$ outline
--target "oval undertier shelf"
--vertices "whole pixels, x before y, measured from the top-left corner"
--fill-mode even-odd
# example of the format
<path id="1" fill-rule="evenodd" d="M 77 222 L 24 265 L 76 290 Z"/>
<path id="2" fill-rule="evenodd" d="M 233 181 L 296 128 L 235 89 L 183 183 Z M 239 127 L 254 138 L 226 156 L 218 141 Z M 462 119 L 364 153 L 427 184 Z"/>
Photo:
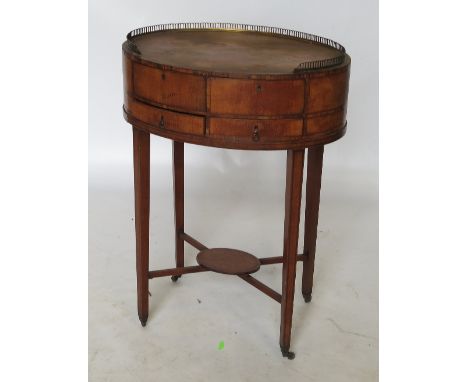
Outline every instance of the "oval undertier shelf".
<path id="1" fill-rule="evenodd" d="M 219 273 L 235 275 L 249 274 L 258 271 L 260 267 L 260 262 L 258 258 L 246 252 L 238 250 L 226 248 L 214 248 L 201 251 L 196 257 L 198 264 L 212 271 Z"/>

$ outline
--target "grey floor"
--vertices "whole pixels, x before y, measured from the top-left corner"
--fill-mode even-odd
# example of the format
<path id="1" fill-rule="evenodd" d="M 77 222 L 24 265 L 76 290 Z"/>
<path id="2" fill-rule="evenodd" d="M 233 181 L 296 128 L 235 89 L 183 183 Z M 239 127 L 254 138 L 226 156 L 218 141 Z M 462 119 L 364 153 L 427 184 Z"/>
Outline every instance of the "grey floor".
<path id="1" fill-rule="evenodd" d="M 313 300 L 306 305 L 299 290 L 302 265 L 298 265 L 291 349 L 297 354 L 293 362 L 282 357 L 279 348 L 280 305 L 240 279 L 208 272 L 185 275 L 175 284 L 168 278 L 150 280 L 150 314 L 146 328 L 140 326 L 136 311 L 132 173 L 131 165 L 90 171 L 89 198 L 89 381 L 335 381 L 376 381 L 378 377 L 378 194 L 376 174 L 324 168 Z M 206 169 L 188 167 L 186 171 L 186 231 L 209 247 L 231 247 L 247 251 L 261 257 L 282 255 L 284 168 L 278 168 L 278 176 L 262 176 L 235 165 L 221 170 L 216 166 Z M 152 169 L 150 269 L 172 267 L 174 262 L 172 198 L 170 166 L 156 164 Z M 281 265 L 263 266 L 255 276 L 281 293 Z M 186 244 L 186 264 L 195 265 L 196 250 Z M 224 349 L 218 349 L 219 341 L 224 341 Z"/>

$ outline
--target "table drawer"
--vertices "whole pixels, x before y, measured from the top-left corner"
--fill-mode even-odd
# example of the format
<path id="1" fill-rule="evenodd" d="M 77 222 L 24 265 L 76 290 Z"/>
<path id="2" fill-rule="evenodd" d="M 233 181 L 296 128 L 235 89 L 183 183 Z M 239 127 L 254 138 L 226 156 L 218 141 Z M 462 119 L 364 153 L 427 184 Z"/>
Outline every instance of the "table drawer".
<path id="1" fill-rule="evenodd" d="M 151 125 L 168 130 L 182 133 L 200 135 L 204 135 L 205 117 L 190 115 L 165 110 L 130 99 L 127 105 L 127 110 L 134 118 Z"/>
<path id="2" fill-rule="evenodd" d="M 310 78 L 308 92 L 308 101 L 306 107 L 306 112 L 320 112 L 345 106 L 347 102 L 349 82 L 349 67 L 348 70 L 328 75 L 315 78 Z"/>
<path id="3" fill-rule="evenodd" d="M 242 115 L 253 115 L 266 116 L 300 114 L 303 112 L 304 102 L 304 82 L 302 79 L 292 80 L 247 80 L 223 78 L 214 78 L 209 80 L 210 94 L 210 109 L 211 113 Z"/>
<path id="4" fill-rule="evenodd" d="M 135 96 L 167 106 L 172 106 L 177 107 L 191 111 L 206 111 L 206 91 L 205 80 L 202 76 L 163 70 L 135 63 L 133 65 L 133 83 Z"/>
<path id="5" fill-rule="evenodd" d="M 254 142 L 261 141 L 264 139 L 271 140 L 276 138 L 281 139 L 287 137 L 302 136 L 303 120 L 301 119 L 262 120 L 254 119 L 215 118 L 211 118 L 209 124 L 209 135 L 215 137 L 230 137 L 249 138 Z"/>
<path id="6" fill-rule="evenodd" d="M 126 104 L 128 99 L 128 93 L 133 91 L 132 72 L 132 61 L 125 55 L 124 54 L 122 58 L 123 60 L 123 74 L 124 96 L 124 104 Z"/>
<path id="7" fill-rule="evenodd" d="M 309 115 L 306 120 L 306 133 L 308 134 L 323 133 L 329 131 L 333 131 L 339 129 L 343 127 L 346 121 L 346 110 L 342 108 L 328 112 L 320 113 L 313 115 Z"/>

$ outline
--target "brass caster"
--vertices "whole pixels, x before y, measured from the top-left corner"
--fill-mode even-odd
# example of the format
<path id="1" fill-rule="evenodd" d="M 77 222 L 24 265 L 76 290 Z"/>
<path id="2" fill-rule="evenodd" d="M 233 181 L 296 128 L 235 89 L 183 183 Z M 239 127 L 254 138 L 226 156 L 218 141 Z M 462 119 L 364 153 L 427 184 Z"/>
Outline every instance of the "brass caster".
<path id="1" fill-rule="evenodd" d="M 295 357 L 295 353 L 288 350 L 285 350 L 281 349 L 281 350 L 283 357 L 287 357 L 289 360 L 293 360 Z"/>

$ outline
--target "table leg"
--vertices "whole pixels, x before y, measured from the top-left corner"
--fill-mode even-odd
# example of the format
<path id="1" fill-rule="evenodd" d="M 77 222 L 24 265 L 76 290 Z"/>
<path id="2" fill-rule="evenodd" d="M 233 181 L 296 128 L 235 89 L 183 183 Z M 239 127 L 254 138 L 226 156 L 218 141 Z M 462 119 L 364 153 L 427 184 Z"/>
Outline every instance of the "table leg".
<path id="1" fill-rule="evenodd" d="M 135 208 L 136 251 L 137 288 L 138 302 L 138 315 L 142 325 L 145 326 L 148 316 L 148 283 L 149 261 L 149 218 L 150 196 L 150 135 L 146 132 L 133 127 L 134 172 Z"/>
<path id="2" fill-rule="evenodd" d="M 174 213 L 175 235 L 175 257 L 176 267 L 184 267 L 184 240 L 182 236 L 184 232 L 184 143 L 175 141 L 173 141 L 173 181 L 174 203 Z M 176 280 L 182 276 L 171 276 L 172 281 L 178 281 Z"/>
<path id="3" fill-rule="evenodd" d="M 306 203 L 304 229 L 304 253 L 302 284 L 302 292 L 305 302 L 311 302 L 313 279 L 316 245 L 318 219 L 320 198 L 321 180 L 324 148 L 322 144 L 321 146 L 312 147 L 308 149 L 307 175 L 306 188 Z"/>
<path id="4" fill-rule="evenodd" d="M 294 358 L 294 353 L 289 351 L 290 346 L 292 322 L 296 271 L 297 252 L 299 233 L 300 211 L 302 188 L 302 184 L 304 157 L 304 149 L 299 150 L 287 150 L 287 166 L 286 181 L 285 204 L 284 238 L 283 257 L 282 286 L 281 314 L 280 345 L 282 353 L 290 359 Z"/>

